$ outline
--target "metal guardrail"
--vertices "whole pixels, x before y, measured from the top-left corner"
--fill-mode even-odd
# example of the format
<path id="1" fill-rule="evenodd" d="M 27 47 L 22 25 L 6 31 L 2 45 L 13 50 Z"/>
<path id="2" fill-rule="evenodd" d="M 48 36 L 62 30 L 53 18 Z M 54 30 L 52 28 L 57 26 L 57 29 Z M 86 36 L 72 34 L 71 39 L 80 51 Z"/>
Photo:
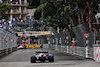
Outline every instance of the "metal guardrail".
<path id="1" fill-rule="evenodd" d="M 70 54 L 74 54 L 75 55 L 81 56 L 86 58 L 91 58 L 92 59 L 95 58 L 93 57 L 93 47 L 89 47 L 89 51 L 88 51 L 88 57 L 86 57 L 86 47 L 78 47 L 77 45 L 74 49 L 73 51 L 73 46 L 59 46 L 59 45 L 54 45 L 52 44 L 50 46 L 50 48 L 59 51 L 65 52 Z M 73 52 L 74 51 L 74 52 Z"/>
<path id="2" fill-rule="evenodd" d="M 15 47 L 11 47 L 13 48 L 8 48 L 0 50 L 0 58 L 1 58 L 17 50 L 17 48 Z"/>
<path id="3" fill-rule="evenodd" d="M 18 49 L 16 47 L 17 43 L 17 36 L 1 28 L 0 29 L 0 58 L 8 54 L 9 54 L 14 51 Z"/>

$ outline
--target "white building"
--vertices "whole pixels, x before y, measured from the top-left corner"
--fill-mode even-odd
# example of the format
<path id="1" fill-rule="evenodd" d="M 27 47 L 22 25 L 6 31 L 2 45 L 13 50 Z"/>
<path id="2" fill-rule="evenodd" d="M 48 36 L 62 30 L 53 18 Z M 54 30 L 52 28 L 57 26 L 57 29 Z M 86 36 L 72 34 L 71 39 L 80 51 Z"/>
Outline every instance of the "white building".
<path id="1" fill-rule="evenodd" d="M 14 18 L 21 18 L 26 19 L 26 15 L 28 14 L 27 9 L 27 8 L 29 4 L 28 5 L 27 0 L 2 0 L 4 4 L 5 3 L 6 3 L 12 6 L 13 6 L 13 10 L 12 8 L 9 12 L 4 13 L 9 17 L 10 21 L 11 20 Z"/>

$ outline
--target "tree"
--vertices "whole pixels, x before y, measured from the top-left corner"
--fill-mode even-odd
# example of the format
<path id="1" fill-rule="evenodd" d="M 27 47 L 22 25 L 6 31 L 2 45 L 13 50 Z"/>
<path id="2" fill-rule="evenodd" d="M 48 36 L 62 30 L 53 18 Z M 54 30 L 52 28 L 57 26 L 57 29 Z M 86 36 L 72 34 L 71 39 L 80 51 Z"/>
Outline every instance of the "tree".
<path id="1" fill-rule="evenodd" d="M 49 2 L 47 2 L 46 6 L 42 8 L 42 10 L 41 14 L 40 19 L 42 18 L 42 20 L 50 22 L 51 26 L 52 25 L 63 27 L 67 27 L 67 29 L 70 24 L 73 28 L 73 26 L 77 26 L 78 24 L 82 24 L 86 23 L 86 18 L 88 15 L 89 19 L 89 23 L 88 21 L 89 26 L 91 29 L 92 31 L 92 24 L 95 20 L 94 15 L 95 17 L 95 15 L 98 11 L 96 7 L 97 7 L 98 3 L 100 3 L 100 1 L 98 0 L 86 0 L 88 1 L 82 0 L 49 0 Z"/>
<path id="2" fill-rule="evenodd" d="M 39 0 L 41 4 L 46 3 L 48 1 L 46 0 Z"/>
<path id="3" fill-rule="evenodd" d="M 37 12 L 39 11 L 40 11 L 37 7 L 37 9 L 34 15 L 34 17 L 40 17 L 40 18 L 37 19 L 40 20 L 38 19 L 46 21 L 51 22 L 49 23 L 53 26 L 57 26 L 56 27 L 58 26 L 62 28 L 67 27 L 68 27 L 69 22 L 67 17 L 63 11 L 64 11 L 64 5 L 63 7 L 64 1 L 62 0 L 56 0 L 58 1 L 54 0 L 52 0 L 48 2 L 44 5 L 46 6 L 42 8 L 42 12 Z M 41 17 L 40 15 L 39 13 L 41 13 Z M 64 14 L 64 15 L 63 16 L 63 14 Z M 39 15 L 40 16 L 38 16 L 38 15 Z M 36 19 L 37 18 L 35 18 L 35 19 Z M 67 21 L 67 22 L 66 23 L 66 21 Z M 38 11 L 37 11 L 37 10 L 38 10 Z"/>
<path id="4" fill-rule="evenodd" d="M 47 4 L 42 4 L 38 7 L 37 7 L 36 11 L 34 13 L 34 17 L 37 21 L 38 20 L 40 19 L 43 12 L 43 7 Z"/>
<path id="5" fill-rule="evenodd" d="M 86 0 L 88 1 L 82 0 L 73 0 L 75 1 L 71 0 L 65 0 L 65 4 L 69 5 L 70 6 L 70 10 L 71 14 L 75 12 L 77 13 L 76 18 L 79 18 L 78 19 L 78 21 L 76 20 L 77 21 L 74 20 L 75 16 L 74 18 L 75 15 L 69 16 L 70 19 L 73 25 L 76 23 L 73 24 L 73 20 L 74 22 L 79 22 L 77 23 L 82 24 L 86 22 L 86 18 L 88 15 L 89 19 L 88 23 L 91 30 L 93 29 L 92 24 L 93 23 L 95 22 L 95 17 L 94 17 L 97 12 L 98 12 L 97 7 L 97 6 L 100 2 L 100 0 Z M 68 12 L 67 10 L 66 12 Z M 73 18 L 71 17 L 73 16 Z M 75 8 L 75 6 L 76 6 L 76 7 Z M 78 17 L 77 17 L 77 16 L 78 16 Z"/>
<path id="6" fill-rule="evenodd" d="M 32 8 L 37 8 L 40 4 L 40 0 L 29 0 L 29 6 L 30 10 Z"/>
<path id="7" fill-rule="evenodd" d="M 49 0 L 28 0 L 29 4 L 29 8 L 32 9 L 32 8 L 36 8 L 41 4 L 43 4 L 47 2 Z"/>
<path id="8" fill-rule="evenodd" d="M 0 14 L 1 16 L 5 15 L 5 12 L 10 10 L 12 7 L 11 6 L 4 3 L 0 3 Z"/>

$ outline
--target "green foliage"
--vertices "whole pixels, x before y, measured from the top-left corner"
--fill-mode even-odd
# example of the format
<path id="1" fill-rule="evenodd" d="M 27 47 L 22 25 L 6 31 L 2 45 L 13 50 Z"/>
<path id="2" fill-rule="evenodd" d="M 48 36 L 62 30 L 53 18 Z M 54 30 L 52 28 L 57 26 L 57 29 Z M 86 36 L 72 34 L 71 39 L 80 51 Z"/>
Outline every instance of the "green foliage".
<path id="1" fill-rule="evenodd" d="M 59 26 L 63 28 L 68 26 L 65 25 L 69 24 L 65 21 L 67 21 L 67 19 L 66 15 L 64 11 L 63 2 L 64 4 L 63 0 L 49 0 L 51 1 L 44 3 L 46 4 L 41 4 L 46 6 L 42 7 L 42 8 L 41 10 L 40 5 L 36 10 L 34 16 L 36 20 L 40 20 L 46 21 L 51 23 L 52 26 Z M 41 14 L 40 15 L 40 13 L 41 13 Z M 38 19 L 37 18 L 38 16 Z M 63 24 L 63 22 L 64 22 L 64 23 Z"/>
<path id="2" fill-rule="evenodd" d="M 41 17 L 45 19 L 47 19 L 49 15 L 50 16 L 52 17 L 55 13 L 55 5 L 54 7 L 53 3 L 49 2 L 51 3 L 45 3 L 45 7 L 43 9 L 42 16 Z"/>
<path id="3" fill-rule="evenodd" d="M 40 2 L 41 4 L 46 3 L 46 0 L 40 0 Z"/>
<path id="4" fill-rule="evenodd" d="M 88 7 L 87 9 L 87 5 L 86 2 L 89 2 L 90 5 L 92 1 L 94 3 L 96 1 L 100 1 L 98 0 L 86 0 L 88 1 L 84 0 L 49 0 L 49 2 L 46 0 L 41 0 L 43 4 L 41 5 L 46 5 L 41 8 L 39 7 L 41 6 L 38 7 L 35 13 L 35 17 L 39 17 L 38 18 L 37 20 L 41 20 L 45 21 L 50 22 L 51 25 L 53 26 L 68 27 L 69 23 L 70 24 L 73 26 L 75 26 L 79 24 L 78 20 L 77 19 L 80 19 L 82 22 L 82 17 L 81 19 L 82 15 L 80 18 L 78 18 L 79 13 L 83 13 L 86 17 L 87 16 L 89 9 Z M 79 9 L 81 10 L 78 10 Z"/>
<path id="5" fill-rule="evenodd" d="M 36 8 L 40 5 L 40 0 L 29 0 L 29 9 Z"/>
<path id="6" fill-rule="evenodd" d="M 9 11 L 12 7 L 11 6 L 4 3 L 0 3 L 0 14 L 3 15 L 4 15 L 6 11 Z"/>
<path id="7" fill-rule="evenodd" d="M 69 6 L 65 6 L 64 9 L 65 12 L 69 12 L 71 7 Z"/>
<path id="8" fill-rule="evenodd" d="M 44 8 L 46 4 L 42 4 L 38 7 L 37 7 L 36 11 L 34 13 L 34 18 L 37 20 L 39 20 L 41 17 L 43 13 L 43 8 Z"/>
<path id="9" fill-rule="evenodd" d="M 45 2 L 48 0 L 28 0 L 29 2 L 29 9 L 36 8 L 41 4 L 47 3 Z"/>
<path id="10" fill-rule="evenodd" d="M 56 0 L 53 2 L 55 7 L 58 8 L 63 4 L 63 0 Z"/>

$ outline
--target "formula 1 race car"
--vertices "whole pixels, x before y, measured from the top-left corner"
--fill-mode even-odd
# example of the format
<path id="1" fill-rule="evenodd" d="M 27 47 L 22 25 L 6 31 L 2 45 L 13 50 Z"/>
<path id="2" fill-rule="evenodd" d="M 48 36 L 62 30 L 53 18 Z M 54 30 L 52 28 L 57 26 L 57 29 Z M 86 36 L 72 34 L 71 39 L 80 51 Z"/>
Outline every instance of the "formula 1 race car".
<path id="1" fill-rule="evenodd" d="M 25 45 L 24 46 L 20 45 L 18 45 L 17 49 L 27 49 Z"/>
<path id="2" fill-rule="evenodd" d="M 35 63 L 37 59 L 38 60 L 42 62 L 45 62 L 45 60 L 49 60 L 49 62 L 54 62 L 54 56 L 51 54 L 47 52 L 49 51 L 36 51 L 36 54 L 32 56 L 31 57 L 31 63 Z"/>
<path id="3" fill-rule="evenodd" d="M 16 48 L 20 49 L 24 49 L 25 48 L 21 45 Z"/>

